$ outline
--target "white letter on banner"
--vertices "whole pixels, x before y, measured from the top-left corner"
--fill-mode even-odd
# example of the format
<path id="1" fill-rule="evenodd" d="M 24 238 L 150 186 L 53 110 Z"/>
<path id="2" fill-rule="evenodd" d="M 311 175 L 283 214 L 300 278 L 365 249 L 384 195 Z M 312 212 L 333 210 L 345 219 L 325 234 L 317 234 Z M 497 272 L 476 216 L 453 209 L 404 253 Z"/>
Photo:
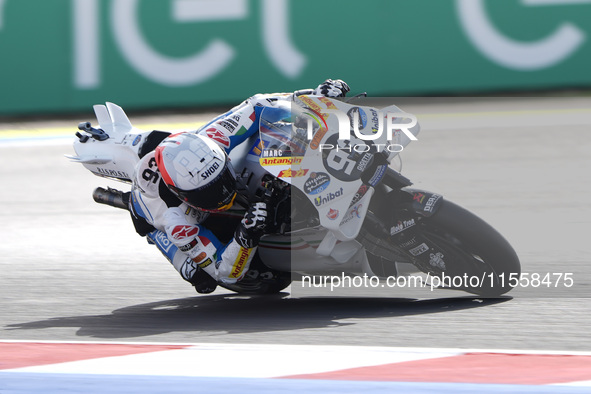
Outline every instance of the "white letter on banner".
<path id="1" fill-rule="evenodd" d="M 267 52 L 271 60 L 279 70 L 282 73 L 289 78 L 296 78 L 301 74 L 306 63 L 306 57 L 296 49 L 291 40 L 288 33 L 289 29 L 289 17 L 287 0 L 264 0 L 262 5 L 263 41 Z"/>
<path id="2" fill-rule="evenodd" d="M 97 0 L 72 0 L 72 36 L 74 41 L 73 60 L 74 84 L 77 89 L 92 89 L 98 87 L 100 83 L 99 68 L 100 70 L 99 47 L 99 9 Z"/>
<path id="3" fill-rule="evenodd" d="M 582 44 L 585 40 L 585 35 L 580 29 L 570 23 L 564 23 L 554 34 L 537 42 L 527 43 L 513 40 L 501 34 L 494 26 L 486 14 L 483 0 L 456 0 L 456 4 L 460 21 L 468 37 L 475 47 L 491 60 L 504 67 L 523 71 L 533 71 L 550 67 L 570 57 Z"/>
<path id="4" fill-rule="evenodd" d="M 0 0 L 0 30 L 3 26 L 3 8 L 5 4 L 4 0 Z"/>
<path id="5" fill-rule="evenodd" d="M 124 57 L 135 69 L 147 78 L 162 85 L 173 86 L 186 86 L 202 82 L 216 75 L 229 64 L 235 54 L 235 50 L 222 40 L 218 39 L 211 41 L 203 51 L 190 57 L 182 59 L 177 59 L 158 53 L 148 45 L 142 36 L 137 19 L 137 10 L 138 0 L 117 0 L 112 2 L 111 17 L 115 38 Z M 173 4 L 173 18 L 178 21 L 185 22 L 190 21 L 231 20 L 242 19 L 247 16 L 246 0 L 172 0 Z M 186 36 L 179 41 L 187 42 Z"/>
<path id="6" fill-rule="evenodd" d="M 523 5 L 540 6 L 554 6 L 571 5 L 584 4 L 591 3 L 591 0 L 522 0 Z"/>

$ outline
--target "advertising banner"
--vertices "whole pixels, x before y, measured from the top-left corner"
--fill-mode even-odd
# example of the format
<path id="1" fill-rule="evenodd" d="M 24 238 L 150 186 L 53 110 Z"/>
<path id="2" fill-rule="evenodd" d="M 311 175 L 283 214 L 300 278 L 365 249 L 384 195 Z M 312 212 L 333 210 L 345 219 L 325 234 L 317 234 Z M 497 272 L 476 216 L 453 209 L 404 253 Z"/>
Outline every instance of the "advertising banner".
<path id="1" fill-rule="evenodd" d="M 86 109 L 93 104 L 111 100 L 128 109 L 203 106 L 234 103 L 259 92 L 286 91 L 314 87 L 328 77 L 347 80 L 355 93 L 366 91 L 371 95 L 415 95 L 583 87 L 591 86 L 591 43 L 591 0 L 370 0 L 362 2 L 345 0 L 0 0 L 0 115 L 75 111 Z"/>

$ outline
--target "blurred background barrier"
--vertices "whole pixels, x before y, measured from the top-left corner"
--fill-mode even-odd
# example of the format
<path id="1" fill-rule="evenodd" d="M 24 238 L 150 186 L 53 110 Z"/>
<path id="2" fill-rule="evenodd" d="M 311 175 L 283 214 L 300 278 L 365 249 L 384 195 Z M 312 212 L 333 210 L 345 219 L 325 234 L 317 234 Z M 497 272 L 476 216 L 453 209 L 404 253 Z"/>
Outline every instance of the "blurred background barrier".
<path id="1" fill-rule="evenodd" d="M 342 78 L 350 84 L 355 94 L 366 90 L 372 96 L 386 95 L 467 94 L 506 91 L 566 88 L 590 88 L 591 81 L 591 0 L 365 0 L 104 0 L 0 0 L 0 115 L 38 114 L 86 110 L 93 104 L 111 100 L 128 109 L 173 108 L 234 104 L 258 92 L 288 91 L 315 86 L 326 78 Z"/>

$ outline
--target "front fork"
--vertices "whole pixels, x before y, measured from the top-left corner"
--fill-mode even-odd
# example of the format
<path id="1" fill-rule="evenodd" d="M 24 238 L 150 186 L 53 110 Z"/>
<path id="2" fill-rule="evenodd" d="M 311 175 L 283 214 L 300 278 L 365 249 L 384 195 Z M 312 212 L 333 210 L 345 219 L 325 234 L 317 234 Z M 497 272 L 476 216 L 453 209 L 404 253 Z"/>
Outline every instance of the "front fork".
<path id="1" fill-rule="evenodd" d="M 440 263 L 440 258 L 444 255 L 439 246 L 430 238 L 425 236 L 422 230 L 424 221 L 437 212 L 444 198 L 441 195 L 421 190 L 407 188 L 399 191 L 406 194 L 406 199 L 412 199 L 402 204 L 402 209 L 396 209 L 391 212 L 389 218 L 386 219 L 389 242 L 399 249 L 410 262 L 424 272 L 436 273 L 444 268 Z"/>
<path id="2" fill-rule="evenodd" d="M 429 238 L 422 233 L 422 223 L 439 210 L 444 198 L 439 194 L 411 188 L 412 182 L 395 171 L 390 169 L 384 178 L 384 184 L 392 189 L 388 193 L 385 189 L 381 196 L 376 195 L 372 201 L 372 206 L 357 240 L 362 243 L 370 254 L 383 260 L 412 263 L 423 272 L 434 272 L 441 271 L 438 256 L 443 256 L 443 251 Z"/>

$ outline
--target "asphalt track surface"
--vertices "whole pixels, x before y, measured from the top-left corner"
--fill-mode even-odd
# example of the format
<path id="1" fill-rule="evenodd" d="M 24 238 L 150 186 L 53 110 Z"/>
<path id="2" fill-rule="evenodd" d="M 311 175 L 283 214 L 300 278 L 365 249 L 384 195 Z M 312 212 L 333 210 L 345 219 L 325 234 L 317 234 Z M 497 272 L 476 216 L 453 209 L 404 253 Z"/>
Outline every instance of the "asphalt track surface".
<path id="1" fill-rule="evenodd" d="M 418 116 L 423 128 L 418 140 L 403 151 L 403 174 L 413 180 L 416 186 L 439 193 L 479 215 L 503 234 L 516 249 L 525 273 L 571 273 L 575 287 L 517 288 L 502 299 L 487 300 L 445 290 L 416 292 L 412 289 L 395 289 L 390 296 L 336 297 L 325 289 L 300 298 L 291 298 L 288 292 L 272 297 L 247 297 L 220 290 L 210 295 L 197 295 L 151 245 L 135 234 L 126 212 L 93 203 L 91 193 L 96 186 L 126 187 L 94 176 L 78 164 L 70 163 L 63 155 L 73 153 L 69 139 L 62 138 L 64 122 L 54 121 L 48 131 L 45 123 L 3 124 L 0 128 L 0 170 L 2 182 L 0 194 L 0 340 L 40 340 L 138 342 L 302 344 L 451 348 L 591 351 L 591 268 L 589 264 L 591 248 L 591 98 L 564 97 L 465 100 L 408 100 L 403 109 Z M 195 116 L 162 115 L 148 119 L 130 117 L 133 123 L 175 127 L 202 121 L 211 114 Z M 91 111 L 78 121 L 94 120 Z M 70 122 L 74 134 L 77 121 Z"/>

